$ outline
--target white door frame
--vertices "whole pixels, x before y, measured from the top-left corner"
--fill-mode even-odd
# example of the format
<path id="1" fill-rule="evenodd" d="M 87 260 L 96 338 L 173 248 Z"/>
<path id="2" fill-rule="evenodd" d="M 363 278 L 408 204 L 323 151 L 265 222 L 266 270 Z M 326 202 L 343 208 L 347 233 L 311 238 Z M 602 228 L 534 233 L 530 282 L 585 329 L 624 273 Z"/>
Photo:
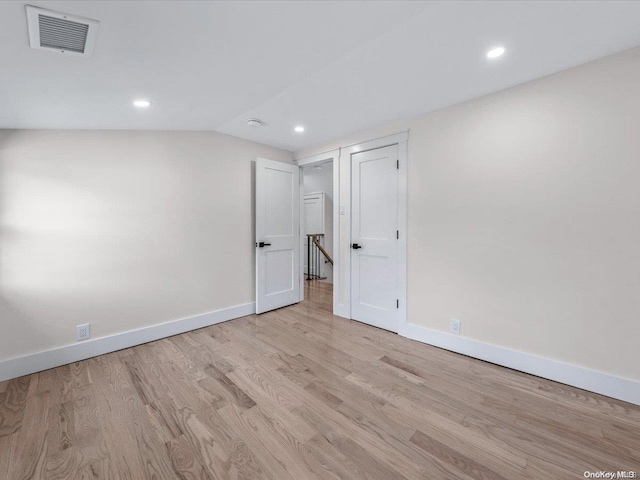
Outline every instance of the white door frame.
<path id="1" fill-rule="evenodd" d="M 398 263 L 399 293 L 399 315 L 398 328 L 400 332 L 407 323 L 407 192 L 408 164 L 408 130 L 399 133 L 337 149 L 332 151 L 296 160 L 299 167 L 333 161 L 333 257 L 334 261 L 333 276 L 333 314 L 346 318 L 351 318 L 350 290 L 351 274 L 351 154 L 397 144 L 399 160 L 399 193 L 398 206 L 399 238 Z M 301 255 L 300 277 L 301 287 L 301 301 L 304 294 L 304 260 Z M 303 225 L 303 205 L 301 200 L 301 225 Z M 301 243 L 304 242 L 303 232 L 301 228 Z M 301 193 L 303 193 L 302 178 L 301 174 Z"/>
<path id="2" fill-rule="evenodd" d="M 335 286 L 338 279 L 336 265 L 339 265 L 339 261 L 336 248 L 339 240 L 339 199 L 338 195 L 339 187 L 339 163 L 340 149 L 336 149 L 328 152 L 296 160 L 297 164 L 301 169 L 306 166 L 325 163 L 332 162 L 333 174 L 333 254 L 334 266 L 333 270 L 334 300 L 333 304 L 334 314 L 339 315 L 336 311 L 336 290 Z M 304 196 L 303 173 L 301 170 L 300 177 L 300 217 L 301 221 L 300 234 L 300 243 L 304 244 L 305 240 L 304 227 L 304 213 L 303 200 Z M 304 300 L 304 252 L 301 252 L 300 259 L 300 301 Z"/>

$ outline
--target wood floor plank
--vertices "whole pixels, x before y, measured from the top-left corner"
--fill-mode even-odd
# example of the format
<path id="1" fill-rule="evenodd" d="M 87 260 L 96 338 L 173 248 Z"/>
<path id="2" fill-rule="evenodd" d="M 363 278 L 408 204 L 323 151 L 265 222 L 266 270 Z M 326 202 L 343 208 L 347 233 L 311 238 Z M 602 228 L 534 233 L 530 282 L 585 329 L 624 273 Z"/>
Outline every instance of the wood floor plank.
<path id="1" fill-rule="evenodd" d="M 362 479 L 369 480 L 386 480 L 385 473 L 385 469 L 377 470 L 377 463 L 362 465 L 358 462 L 352 460 L 341 451 L 333 445 L 322 435 L 316 435 L 307 442 L 306 446 L 317 459 L 321 463 L 326 465 L 326 468 L 336 473 L 340 479 L 349 480 L 358 480 Z"/>
<path id="2" fill-rule="evenodd" d="M 486 480 L 507 480 L 497 473 L 490 470 L 484 465 L 469 457 L 463 452 L 454 449 L 438 441 L 418 430 L 411 439 L 411 441 L 435 457 L 440 459 L 453 466 L 471 477 Z"/>
<path id="3" fill-rule="evenodd" d="M 104 457 L 98 460 L 89 456 L 80 449 L 74 446 L 71 446 L 55 454 L 47 456 L 44 478 L 48 480 L 64 480 L 78 478 L 118 478 L 118 476 L 114 471 L 109 457 Z"/>
<path id="4" fill-rule="evenodd" d="M 91 379 L 89 371 L 87 362 L 76 362 L 69 365 L 70 379 L 71 383 L 73 387 L 81 387 L 90 383 L 91 383 Z"/>
<path id="5" fill-rule="evenodd" d="M 251 440 L 241 435 L 241 433 L 231 427 L 224 417 L 224 408 L 233 408 L 235 413 L 240 412 L 232 403 L 219 410 L 211 409 L 198 412 L 199 418 L 209 431 L 214 432 L 221 443 L 229 454 L 229 473 L 231 478 L 240 478 L 244 479 L 261 478 L 272 478 L 272 475 L 260 460 L 257 453 L 247 445 Z"/>
<path id="6" fill-rule="evenodd" d="M 188 480 L 209 480 L 213 478 L 207 472 L 198 459 L 193 446 L 183 434 L 167 442 L 166 445 L 169 452 L 172 463 L 176 472 L 181 479 Z"/>
<path id="7" fill-rule="evenodd" d="M 303 460 L 292 462 L 290 450 L 265 426 L 265 422 L 253 415 L 245 415 L 233 405 L 228 405 L 219 410 L 226 423 L 246 439 L 247 444 L 274 478 L 283 479 L 318 479 L 317 475 L 313 473 Z"/>
<path id="8" fill-rule="evenodd" d="M 161 442 L 166 443 L 184 434 L 172 414 L 172 409 L 174 408 L 170 400 L 166 399 L 162 399 L 146 405 L 145 409 L 148 415 L 148 419 L 155 431 L 157 436 Z"/>
<path id="9" fill-rule="evenodd" d="M 387 404 L 381 408 L 380 418 L 392 420 L 397 425 L 401 425 L 405 429 L 398 429 L 398 436 L 410 440 L 418 429 L 428 432 L 434 439 L 453 448 L 457 448 L 471 454 L 499 471 L 505 471 L 505 476 L 520 477 L 527 465 L 527 455 L 522 452 L 515 452 L 508 446 L 478 433 L 456 422 L 430 411 L 426 411 L 420 416 L 412 415 L 396 407 Z M 407 433 L 413 430 L 410 437 Z"/>
<path id="10" fill-rule="evenodd" d="M 243 410 L 249 409 L 256 405 L 255 401 L 244 391 L 237 385 L 223 372 L 213 365 L 209 365 L 204 368 L 206 374 L 210 376 L 220 388 L 217 389 L 212 387 L 210 383 L 206 384 L 210 392 L 215 392 L 216 390 L 220 392 L 239 408 Z M 203 385 L 202 380 L 199 384 Z"/>
<path id="11" fill-rule="evenodd" d="M 95 390 L 92 385 L 85 385 L 85 386 L 74 390 L 73 401 L 63 403 L 64 408 L 73 415 L 72 423 L 73 433 L 69 437 L 70 445 L 80 450 L 88 463 L 98 462 L 109 457 L 106 445 L 103 429 L 103 425 L 98 410 L 98 405 L 95 396 Z"/>
<path id="12" fill-rule="evenodd" d="M 160 439 L 156 435 L 145 414 L 142 410 L 135 409 L 129 412 L 132 420 L 134 446 L 134 450 L 138 453 L 140 461 L 143 467 L 144 478 L 172 478 L 176 476 L 176 472 L 168 453 Z"/>
<path id="13" fill-rule="evenodd" d="M 208 335 L 220 344 L 229 343 L 230 341 L 222 329 L 222 326 L 216 325 L 206 329 L 206 334 Z"/>
<path id="14" fill-rule="evenodd" d="M 22 421 L 27 400 L 27 395 L 31 381 L 32 376 L 26 376 L 8 381 L 1 399 L 0 408 L 0 437 L 10 435 L 16 432 L 22 425 Z"/>
<path id="15" fill-rule="evenodd" d="M 122 359 L 122 363 L 127 367 L 132 383 L 137 392 L 143 404 L 146 405 L 162 398 L 162 395 L 159 393 L 157 384 L 149 379 L 141 365 L 137 354 L 135 355 L 127 356 Z"/>
<path id="16" fill-rule="evenodd" d="M 191 358 L 189 354 L 198 345 L 191 341 L 190 342 L 180 341 L 190 337 L 182 335 L 162 340 L 158 342 L 159 347 L 165 351 L 164 359 L 179 366 L 185 373 L 189 377 L 196 381 L 203 379 L 205 375 L 198 366 Z"/>
<path id="17" fill-rule="evenodd" d="M 12 445 L 14 441 L 14 435 L 7 435 L 0 437 L 0 479 L 8 478 L 8 472 L 10 464 L 12 448 Z"/>
<path id="18" fill-rule="evenodd" d="M 78 471 L 78 480 L 120 480 L 117 472 L 114 468 L 113 463 L 110 458 L 94 462 L 93 462 Z"/>
<path id="19" fill-rule="evenodd" d="M 437 457 L 424 450 L 419 448 L 410 440 L 416 432 L 415 428 L 395 423 L 392 418 L 385 416 L 382 411 L 377 411 L 377 414 L 361 407 L 357 409 L 343 402 L 338 408 L 339 412 L 363 430 L 381 438 L 387 444 L 390 449 L 401 451 L 417 465 L 419 465 L 428 472 L 428 477 L 432 479 L 465 478 L 464 473 L 455 467 L 442 461 Z M 510 469 L 518 473 L 511 478 L 523 478 L 522 470 Z"/>
<path id="20" fill-rule="evenodd" d="M 284 409 L 266 408 L 257 407 L 244 413 L 244 417 L 252 419 L 257 431 L 267 448 L 281 448 L 284 454 L 278 458 L 289 458 L 289 463 L 294 462 L 313 472 L 313 476 L 308 474 L 303 478 L 312 478 L 314 477 L 339 479 L 331 469 L 327 469 L 325 464 L 318 461 L 305 445 L 309 438 L 302 438 L 296 433 L 297 427 L 303 423 L 293 415 L 286 416 L 275 414 Z"/>
<path id="21" fill-rule="evenodd" d="M 37 478 L 43 478 L 45 474 L 47 454 L 47 424 L 46 420 L 51 404 L 49 391 L 28 398 L 24 413 L 24 418 L 20 430 L 15 433 L 12 444 L 7 478 L 14 480 L 23 480 Z"/>
<path id="22" fill-rule="evenodd" d="M 166 375 L 164 380 L 168 389 L 169 401 L 158 404 L 164 419 L 171 416 L 185 438 L 191 443 L 199 461 L 211 477 L 218 478 L 223 473 L 231 478 L 268 478 L 267 474 L 254 455 L 247 447 L 244 441 L 231 431 L 217 411 L 220 407 L 229 404 L 219 393 L 224 388 L 210 376 L 198 382 L 187 376 L 175 363 L 167 362 L 162 367 Z M 212 454 L 209 449 L 215 447 L 213 455 L 226 455 L 226 463 L 219 465 L 217 469 L 209 466 Z M 208 380 L 215 383 L 204 386 L 216 390 L 211 393 L 200 385 Z M 208 443 L 201 443 L 199 436 L 213 439 Z"/>
<path id="23" fill-rule="evenodd" d="M 90 363 L 90 370 L 95 373 L 92 378 L 94 379 L 93 387 L 99 391 L 101 395 L 96 395 L 96 401 L 103 428 L 112 468 L 116 478 L 131 480 L 147 478 L 138 446 L 139 440 L 137 440 L 131 412 L 144 408 L 137 390 L 134 388 L 125 366 L 121 361 L 121 355 L 108 355 Z"/>
<path id="24" fill-rule="evenodd" d="M 218 428 L 208 428 L 207 424 L 202 421 L 195 412 L 185 408 L 179 412 L 179 421 L 185 436 L 194 448 L 199 460 L 212 478 L 223 479 L 236 477 L 241 478 L 252 478 L 246 475 L 256 475 L 265 474 L 258 462 L 252 459 L 244 465 L 232 459 L 237 450 L 237 444 L 227 430 Z M 220 417 L 216 414 L 216 419 L 214 423 L 221 426 Z M 245 465 L 250 465 L 250 470 L 245 470 Z M 235 408 L 232 404 L 224 408 Z M 235 429 L 238 434 L 240 429 Z M 213 414 L 210 411 L 209 418 Z"/>

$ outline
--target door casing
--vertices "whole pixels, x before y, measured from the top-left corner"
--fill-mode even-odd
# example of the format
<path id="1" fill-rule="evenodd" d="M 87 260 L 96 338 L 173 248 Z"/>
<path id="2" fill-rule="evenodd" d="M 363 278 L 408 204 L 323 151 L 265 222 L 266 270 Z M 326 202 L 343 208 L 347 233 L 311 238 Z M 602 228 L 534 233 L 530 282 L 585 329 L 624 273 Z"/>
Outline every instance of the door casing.
<path id="1" fill-rule="evenodd" d="M 296 163 L 301 168 L 300 177 L 300 198 L 304 199 L 304 191 L 302 167 L 332 162 L 333 174 L 333 251 L 333 258 L 334 262 L 333 275 L 334 286 L 337 280 L 336 267 L 339 261 L 337 252 L 337 248 L 339 237 L 339 201 L 338 197 L 339 183 L 339 160 L 340 150 L 336 149 L 328 152 L 297 160 Z M 300 263 L 300 301 L 304 300 L 304 252 L 302 252 Z M 300 243 L 304 244 L 306 239 L 302 225 L 304 225 L 304 207 L 302 199 L 300 205 L 300 220 L 301 224 L 300 235 Z M 336 305 L 336 291 L 334 287 L 333 300 L 333 313 L 337 315 L 335 307 Z"/>

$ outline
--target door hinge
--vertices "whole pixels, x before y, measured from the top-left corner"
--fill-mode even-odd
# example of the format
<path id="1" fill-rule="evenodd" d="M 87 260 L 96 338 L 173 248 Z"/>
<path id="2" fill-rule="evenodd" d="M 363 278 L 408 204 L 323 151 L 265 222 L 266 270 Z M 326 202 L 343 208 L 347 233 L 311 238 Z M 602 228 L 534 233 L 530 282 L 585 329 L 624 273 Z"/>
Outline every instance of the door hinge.
<path id="1" fill-rule="evenodd" d="M 399 170 L 399 158 L 397 161 L 397 170 Z"/>
<path id="2" fill-rule="evenodd" d="M 397 307 L 399 310 L 399 300 L 398 298 L 396 304 L 397 302 Z"/>

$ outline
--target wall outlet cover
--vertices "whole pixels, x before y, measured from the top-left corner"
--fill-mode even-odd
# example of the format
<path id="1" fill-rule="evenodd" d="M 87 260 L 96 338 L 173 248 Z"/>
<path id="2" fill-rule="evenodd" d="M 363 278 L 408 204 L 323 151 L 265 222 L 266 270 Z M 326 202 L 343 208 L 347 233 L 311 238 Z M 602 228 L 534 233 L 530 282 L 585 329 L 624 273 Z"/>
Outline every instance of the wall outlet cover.
<path id="1" fill-rule="evenodd" d="M 81 341 L 86 340 L 90 338 L 90 324 L 83 324 L 81 325 L 77 325 L 76 328 L 76 339 L 77 341 Z"/>
<path id="2" fill-rule="evenodd" d="M 450 331 L 455 334 L 458 335 L 460 334 L 461 322 L 460 320 L 456 319 L 451 319 L 450 324 Z"/>

